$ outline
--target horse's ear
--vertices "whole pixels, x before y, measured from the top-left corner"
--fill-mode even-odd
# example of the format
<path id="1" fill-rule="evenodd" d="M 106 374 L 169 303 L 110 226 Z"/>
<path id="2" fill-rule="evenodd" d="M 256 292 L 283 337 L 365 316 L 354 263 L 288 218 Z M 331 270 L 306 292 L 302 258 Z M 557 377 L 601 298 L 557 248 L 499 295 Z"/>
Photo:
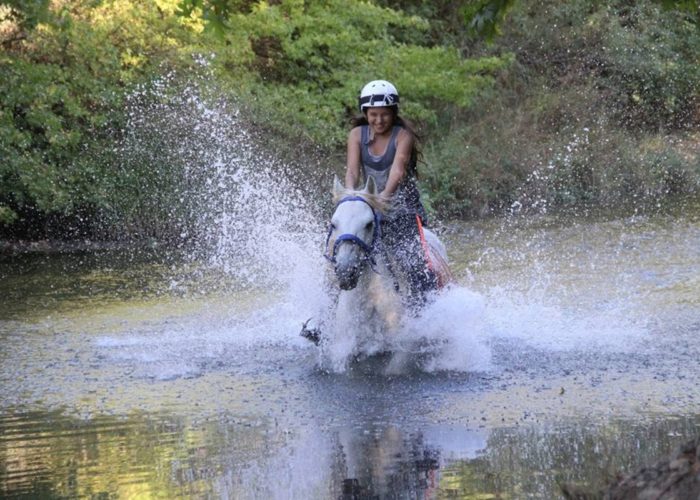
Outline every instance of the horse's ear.
<path id="1" fill-rule="evenodd" d="M 343 185 L 340 180 L 337 175 L 334 175 L 333 194 L 337 195 L 344 191 L 345 189 Z"/>
<path id="2" fill-rule="evenodd" d="M 376 183 L 373 177 L 372 176 L 368 176 L 366 184 L 364 190 L 367 193 L 371 195 L 376 195 L 377 193 L 377 188 Z"/>

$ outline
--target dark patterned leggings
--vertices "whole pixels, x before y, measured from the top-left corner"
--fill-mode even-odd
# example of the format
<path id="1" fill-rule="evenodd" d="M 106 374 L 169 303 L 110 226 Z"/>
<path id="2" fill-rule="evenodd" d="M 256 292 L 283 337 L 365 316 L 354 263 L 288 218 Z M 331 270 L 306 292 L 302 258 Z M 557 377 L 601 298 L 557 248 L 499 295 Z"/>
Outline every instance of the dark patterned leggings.
<path id="1" fill-rule="evenodd" d="M 427 293 L 438 288 L 438 281 L 435 274 L 428 265 L 424 250 L 421 244 L 419 230 L 415 214 L 402 214 L 385 219 L 382 225 L 382 240 L 388 256 L 392 263 L 392 270 L 396 275 L 405 277 L 408 289 L 404 295 L 407 307 L 418 308 L 425 304 Z"/>

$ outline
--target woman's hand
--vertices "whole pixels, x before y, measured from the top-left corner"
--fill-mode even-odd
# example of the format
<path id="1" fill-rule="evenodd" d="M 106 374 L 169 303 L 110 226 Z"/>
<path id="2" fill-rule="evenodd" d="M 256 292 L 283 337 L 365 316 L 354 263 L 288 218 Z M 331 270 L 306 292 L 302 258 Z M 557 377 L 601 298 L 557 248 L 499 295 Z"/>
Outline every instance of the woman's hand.
<path id="1" fill-rule="evenodd" d="M 385 203 L 383 204 L 388 204 L 391 202 L 392 194 L 393 193 L 389 193 L 385 190 L 378 194 L 378 195 L 380 202 Z"/>

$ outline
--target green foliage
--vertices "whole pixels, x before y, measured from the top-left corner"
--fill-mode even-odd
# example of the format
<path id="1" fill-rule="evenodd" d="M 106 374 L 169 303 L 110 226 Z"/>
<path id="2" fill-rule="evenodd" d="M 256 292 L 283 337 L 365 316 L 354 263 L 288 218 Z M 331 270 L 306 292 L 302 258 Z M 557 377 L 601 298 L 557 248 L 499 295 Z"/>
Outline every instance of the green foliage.
<path id="1" fill-rule="evenodd" d="M 3 0 L 0 4 L 0 23 L 16 24 L 17 31 L 34 28 L 38 23 L 46 20 L 49 16 L 49 0 Z"/>
<path id="2" fill-rule="evenodd" d="M 52 214 L 84 214 L 89 222 L 105 216 L 127 233 L 160 234 L 168 224 L 167 199 L 178 191 L 178 161 L 166 155 L 146 156 L 140 161 L 114 157 L 111 152 L 126 122 L 124 99 L 137 84 L 149 81 L 175 67 L 182 76 L 192 64 L 192 54 L 201 50 L 215 54 L 211 67 L 218 80 L 218 87 L 234 92 L 250 120 L 280 142 L 317 144 L 329 151 L 343 149 L 349 117 L 355 113 L 357 92 L 368 79 L 389 78 L 399 86 L 405 103 L 404 113 L 429 128 L 437 125 L 444 110 L 468 108 L 477 97 L 493 86 L 494 76 L 511 62 L 508 56 L 491 56 L 476 60 L 464 58 L 456 48 L 441 44 L 427 19 L 364 1 L 327 0 L 316 2 L 285 0 L 274 2 L 237 0 L 164 0 L 143 3 L 130 0 L 89 1 L 50 4 L 39 0 L 33 3 L 11 2 L 9 22 L 15 30 L 4 31 L 0 63 L 5 78 L 0 83 L 0 151 L 6 160 L 0 167 L 0 222 L 25 227 Z M 162 152 L 164 146 L 156 141 L 150 146 Z M 159 195 L 143 193 L 145 184 Z M 203 25 L 217 36 L 202 33 Z"/>
<path id="3" fill-rule="evenodd" d="M 663 13 L 653 6 L 641 3 L 631 8 L 617 8 L 601 19 L 602 45 L 600 49 L 601 62 L 608 70 L 605 79 L 614 91 L 610 96 L 617 101 L 618 115 L 625 124 L 635 126 L 644 125 L 653 130 L 660 128 L 670 129 L 693 125 L 691 121 L 700 96 L 700 31 L 680 13 L 672 11 Z"/>
<path id="4" fill-rule="evenodd" d="M 686 15 L 674 9 L 664 10 L 654 2 L 548 2 L 522 1 L 515 5 L 503 27 L 503 36 L 473 51 L 477 54 L 515 52 L 516 61 L 492 92 L 467 111 L 455 114 L 442 126 L 458 125 L 427 148 L 424 184 L 433 194 L 432 205 L 446 213 L 475 215 L 516 205 L 534 208 L 599 204 L 610 205 L 632 200 L 652 202 L 679 195 L 691 195 L 700 191 L 698 149 L 687 146 L 698 140 L 691 131 L 696 130 L 700 116 L 699 31 Z"/>
<path id="5" fill-rule="evenodd" d="M 470 113 L 451 118 L 462 126 L 441 135 L 427 145 L 424 152 L 426 162 L 420 166 L 422 185 L 430 195 L 431 207 L 444 215 L 466 217 L 480 216 L 509 206 L 515 199 L 519 187 L 527 177 L 529 169 L 526 158 L 531 154 L 532 136 L 522 136 L 523 127 L 528 127 L 529 117 L 513 116 L 511 104 L 498 101 L 503 96 L 493 96 L 487 100 L 482 100 Z"/>
<path id="6" fill-rule="evenodd" d="M 421 2 L 417 0 L 153 0 L 78 0 L 67 2 L 0 0 L 0 228 L 25 228 L 37 221 L 61 220 L 59 216 L 109 220 L 111 234 L 163 236 L 184 230 L 195 206 L 179 203 L 184 158 L 175 147 L 186 139 L 154 113 L 152 121 L 168 133 L 145 133 L 129 158 L 113 153 L 129 132 L 126 100 L 165 74 L 178 74 L 183 80 L 194 79 L 203 53 L 216 89 L 234 98 L 247 122 L 271 142 L 295 152 L 302 142 L 333 158 L 342 158 L 349 118 L 356 113 L 358 89 L 370 79 L 385 78 L 395 82 L 402 95 L 402 114 L 419 123 L 426 161 L 421 165 L 422 185 L 433 208 L 449 214 L 474 216 L 520 204 L 532 207 L 608 203 L 624 198 L 653 199 L 700 192 L 696 128 L 700 119 L 700 39 L 697 4 L 686 0 L 600 1 L 470 0 Z"/>
<path id="7" fill-rule="evenodd" d="M 121 0 L 98 3 L 86 0 L 58 6 L 33 17 L 28 13 L 40 11 L 41 3 L 25 4 L 21 13 L 37 23 L 18 40 L 10 23 L 0 54 L 0 94 L 2 98 L 0 109 L 0 190 L 1 222 L 24 222 L 25 227 L 42 214 L 74 214 L 88 209 L 95 210 L 108 206 L 109 173 L 95 169 L 123 120 L 121 108 L 125 92 L 131 85 L 151 78 L 168 67 L 164 65 L 188 65 L 186 46 L 190 30 L 174 14 L 175 2 L 139 3 Z"/>
<path id="8" fill-rule="evenodd" d="M 698 17 L 700 17 L 700 7 L 698 4 L 697 0 L 658 0 L 666 10 L 677 10 L 682 12 L 686 12 L 690 15 L 690 19 L 697 24 L 698 20 Z"/>
<path id="9" fill-rule="evenodd" d="M 254 2 L 250 0 L 181 0 L 178 5 L 178 14 L 185 17 L 191 17 L 199 15 L 205 21 L 205 27 L 220 36 L 230 29 L 229 19 L 234 13 L 247 11 Z"/>
<path id="10" fill-rule="evenodd" d="M 478 0 L 480 1 L 469 2 L 464 8 L 464 17 L 467 25 L 471 32 L 484 37 L 489 40 L 493 40 L 496 35 L 500 33 L 500 27 L 504 20 L 507 14 L 515 4 L 515 0 Z"/>
<path id="11" fill-rule="evenodd" d="M 675 10 L 662 11 L 656 3 L 648 1 L 633 4 L 620 0 L 612 2 L 524 2 L 514 13 L 510 32 L 499 42 L 506 50 L 516 43 L 519 47 L 518 57 L 531 69 L 548 77 L 550 87 L 555 88 L 560 85 L 586 85 L 594 80 L 600 89 L 596 109 L 603 111 L 614 110 L 616 119 L 623 125 L 654 130 L 661 128 L 672 129 L 688 124 L 697 102 L 700 85 L 700 33 L 685 15 Z M 540 22 L 545 15 L 548 22 Z"/>
<path id="12" fill-rule="evenodd" d="M 296 138 L 301 134 L 309 141 L 331 149 L 344 144 L 348 119 L 356 111 L 356 98 L 362 85 L 372 79 L 387 78 L 397 85 L 406 104 L 404 113 L 425 124 L 436 123 L 439 106 L 468 107 L 477 95 L 492 86 L 494 77 L 510 60 L 506 57 L 491 57 L 480 60 L 465 59 L 456 48 L 415 43 L 426 38 L 430 25 L 425 19 L 359 0 L 327 0 L 321 1 L 283 0 L 279 2 L 250 2 L 244 7 L 226 2 L 206 2 L 203 8 L 226 10 L 230 29 L 223 31 L 226 42 L 240 52 L 235 55 L 224 55 L 223 65 L 228 78 L 235 78 L 238 74 L 252 71 L 257 78 L 243 86 L 243 103 L 249 103 L 251 113 L 277 133 Z M 193 12 L 194 2 L 183 2 L 183 13 Z"/>

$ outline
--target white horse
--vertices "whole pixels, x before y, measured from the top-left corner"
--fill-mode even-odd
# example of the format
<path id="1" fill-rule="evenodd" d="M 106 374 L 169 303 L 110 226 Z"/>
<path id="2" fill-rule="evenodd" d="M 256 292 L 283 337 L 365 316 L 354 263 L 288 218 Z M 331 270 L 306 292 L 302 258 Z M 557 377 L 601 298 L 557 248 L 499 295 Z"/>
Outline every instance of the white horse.
<path id="1" fill-rule="evenodd" d="M 333 192 L 336 209 L 332 216 L 326 244 L 326 257 L 332 264 L 335 291 L 338 295 L 335 309 L 318 329 L 302 328 L 302 335 L 324 347 L 334 363 L 341 366 L 349 359 L 391 351 L 397 340 L 405 313 L 402 295 L 408 289 L 407 278 L 392 271 L 399 267 L 392 265 L 392 257 L 384 251 L 381 240 L 381 219 L 392 208 L 379 197 L 374 181 L 370 178 L 363 190 L 347 190 L 336 177 Z M 438 277 L 438 283 L 445 284 L 450 278 L 445 248 L 434 233 L 423 227 L 421 240 L 428 264 Z"/>

